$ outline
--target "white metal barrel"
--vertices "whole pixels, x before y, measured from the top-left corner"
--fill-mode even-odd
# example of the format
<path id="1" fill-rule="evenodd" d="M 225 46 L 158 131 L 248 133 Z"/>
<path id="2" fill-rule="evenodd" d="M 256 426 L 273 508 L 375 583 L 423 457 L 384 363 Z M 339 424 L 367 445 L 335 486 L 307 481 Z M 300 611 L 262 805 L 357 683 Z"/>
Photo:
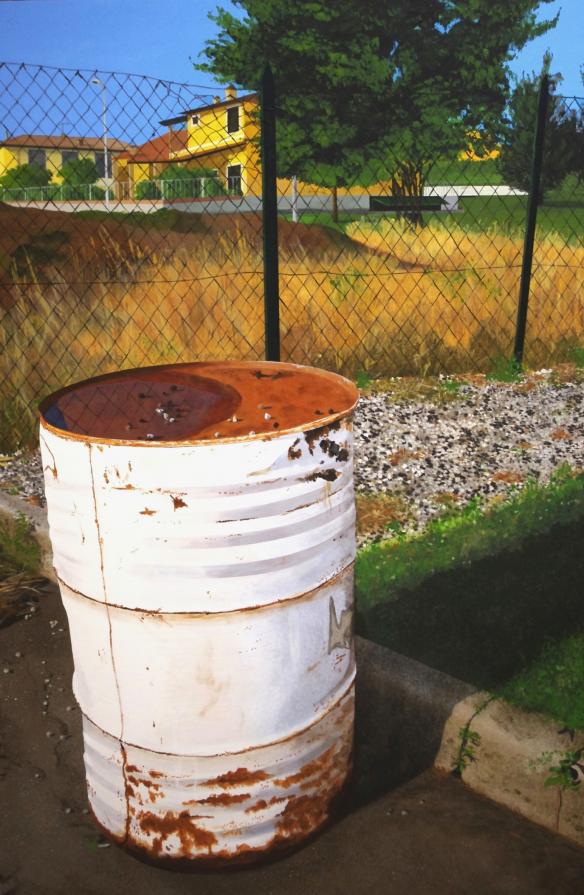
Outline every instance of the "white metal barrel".
<path id="1" fill-rule="evenodd" d="M 126 371 L 75 384 L 47 398 L 41 405 L 40 439 L 54 562 L 69 623 L 75 667 L 73 687 L 83 715 L 86 774 L 90 805 L 97 822 L 114 840 L 148 858 L 177 863 L 246 861 L 300 841 L 324 824 L 351 768 L 355 666 L 352 629 L 355 526 L 351 413 L 359 396 L 353 384 L 335 374 L 289 364 L 231 362 L 184 364 Z"/>

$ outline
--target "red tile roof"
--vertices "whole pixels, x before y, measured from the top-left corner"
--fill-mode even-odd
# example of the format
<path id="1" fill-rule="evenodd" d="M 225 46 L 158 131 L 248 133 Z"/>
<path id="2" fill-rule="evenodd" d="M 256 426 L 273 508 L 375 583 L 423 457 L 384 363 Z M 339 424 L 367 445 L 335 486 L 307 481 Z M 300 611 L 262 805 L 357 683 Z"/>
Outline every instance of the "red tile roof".
<path id="1" fill-rule="evenodd" d="M 8 137 L 0 141 L 0 145 L 28 148 L 89 150 L 103 151 L 103 137 L 83 137 L 63 135 L 51 135 L 25 134 Z M 113 152 L 125 151 L 132 148 L 132 144 L 127 142 L 108 137 L 108 149 Z"/>
<path id="2" fill-rule="evenodd" d="M 174 153 L 186 149 L 188 138 L 188 130 L 172 131 L 170 130 L 165 133 L 145 143 L 140 146 L 134 147 L 119 155 L 117 159 L 126 159 L 134 163 L 167 162 L 171 160 L 170 153 Z"/>

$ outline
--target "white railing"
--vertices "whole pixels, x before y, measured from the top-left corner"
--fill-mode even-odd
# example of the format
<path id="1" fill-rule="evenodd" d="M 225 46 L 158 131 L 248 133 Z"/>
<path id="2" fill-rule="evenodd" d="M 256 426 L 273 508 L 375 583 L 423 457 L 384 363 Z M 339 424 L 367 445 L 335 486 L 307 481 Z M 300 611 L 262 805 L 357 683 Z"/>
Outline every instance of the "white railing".
<path id="1" fill-rule="evenodd" d="M 35 186 L 0 189 L 0 200 L 9 201 L 24 201 L 28 202 L 39 201 L 49 201 L 104 200 L 106 195 L 105 189 L 95 184 L 68 185 L 64 184 L 49 184 L 45 186 Z M 114 196 L 114 186 L 109 187 L 110 197 Z"/>
<path id="2" fill-rule="evenodd" d="M 109 186 L 109 198 L 118 201 L 126 199 L 143 199 L 162 200 L 211 198 L 227 195 L 235 196 L 242 194 L 240 177 L 221 178 L 211 176 L 207 177 L 182 178 L 174 180 L 158 179 L 141 181 L 136 184 L 125 182 L 115 182 Z M 104 188 L 94 184 L 69 185 L 65 184 L 49 184 L 45 186 L 35 186 L 0 189 L 0 201 L 13 202 L 21 201 L 26 202 L 102 201 L 106 200 L 106 192 Z"/>
<path id="3" fill-rule="evenodd" d="M 224 180 L 218 177 L 204 177 L 183 178 L 172 180 L 162 179 L 144 180 L 133 186 L 133 198 L 144 199 L 163 199 L 161 200 L 212 198 L 224 195 L 241 195 L 241 177 L 231 177 Z"/>

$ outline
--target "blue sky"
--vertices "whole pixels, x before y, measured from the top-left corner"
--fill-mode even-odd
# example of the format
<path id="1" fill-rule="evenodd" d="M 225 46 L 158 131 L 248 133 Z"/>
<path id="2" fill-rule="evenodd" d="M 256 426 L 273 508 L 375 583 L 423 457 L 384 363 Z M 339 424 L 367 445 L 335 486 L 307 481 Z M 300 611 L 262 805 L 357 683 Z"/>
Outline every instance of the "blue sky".
<path id="1" fill-rule="evenodd" d="M 208 20 L 207 13 L 215 9 L 219 3 L 208 0 L 108 0 L 0 0 L 0 60 L 20 62 L 24 61 L 64 67 L 121 71 L 152 75 L 165 79 L 199 84 L 213 90 L 213 80 L 206 74 L 193 71 L 189 56 L 196 59 L 206 40 L 215 35 L 215 25 Z M 546 17 L 561 8 L 560 20 L 556 29 L 529 45 L 512 66 L 516 72 L 539 70 L 544 51 L 549 48 L 554 54 L 553 71 L 561 71 L 565 77 L 561 92 L 571 95 L 584 95 L 579 69 L 584 61 L 584 0 L 562 0 L 542 7 Z M 232 8 L 228 0 L 221 0 L 221 6 Z"/>

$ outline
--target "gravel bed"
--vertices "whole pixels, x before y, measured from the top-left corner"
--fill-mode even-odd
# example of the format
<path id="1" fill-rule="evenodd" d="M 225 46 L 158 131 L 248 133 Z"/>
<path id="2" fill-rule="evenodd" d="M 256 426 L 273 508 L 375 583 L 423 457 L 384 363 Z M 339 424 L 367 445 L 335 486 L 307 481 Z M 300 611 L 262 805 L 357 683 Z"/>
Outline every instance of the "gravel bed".
<path id="1" fill-rule="evenodd" d="M 20 496 L 39 505 L 45 504 L 43 475 L 40 450 L 30 452 L 18 451 L 11 455 L 0 454 L 0 488 L 7 493 Z"/>
<path id="2" fill-rule="evenodd" d="M 355 480 L 357 491 L 378 495 L 383 493 L 402 498 L 411 515 L 410 530 L 420 529 L 449 504 L 462 506 L 478 495 L 488 498 L 508 494 L 511 488 L 521 488 L 528 477 L 544 484 L 558 467 L 566 463 L 575 469 L 584 469 L 584 382 L 550 382 L 551 371 L 540 371 L 536 376 L 514 384 L 490 383 L 479 386 L 467 384 L 461 386 L 456 399 L 446 403 L 394 401 L 390 394 L 379 393 L 361 401 L 355 416 Z"/>
<path id="3" fill-rule="evenodd" d="M 560 465 L 567 463 L 575 469 L 584 469 L 584 383 L 577 381 L 556 382 L 551 371 L 543 370 L 517 383 L 462 384 L 453 400 L 441 403 L 429 400 L 397 400 L 392 392 L 381 392 L 362 397 L 355 415 L 355 482 L 358 493 L 385 494 L 402 499 L 410 514 L 409 530 L 421 528 L 447 505 L 463 505 L 477 495 L 491 497 L 508 493 L 511 487 L 520 488 L 528 477 L 544 483 Z M 31 503 L 44 504 L 43 478 L 39 451 L 19 452 L 9 457 L 0 455 L 0 488 L 28 499 Z M 391 535 L 385 532 L 359 538 L 360 544 Z"/>

